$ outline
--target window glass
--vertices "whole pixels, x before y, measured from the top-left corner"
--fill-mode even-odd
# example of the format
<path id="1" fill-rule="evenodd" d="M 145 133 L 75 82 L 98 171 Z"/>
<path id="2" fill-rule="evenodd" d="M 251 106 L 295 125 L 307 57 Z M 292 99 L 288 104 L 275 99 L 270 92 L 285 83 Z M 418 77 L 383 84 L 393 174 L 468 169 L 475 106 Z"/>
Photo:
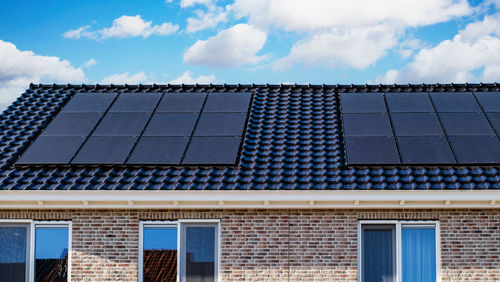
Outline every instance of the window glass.
<path id="1" fill-rule="evenodd" d="M 23 282 L 26 280 L 27 258 L 27 246 L 28 226 L 16 226 L 10 225 L 8 226 L 0 226 L 0 265 L 1 281 L 6 282 Z"/>
<path id="2" fill-rule="evenodd" d="M 185 233 L 185 244 L 186 248 L 185 253 L 185 275 L 186 281 L 195 282 L 215 281 L 216 236 L 216 227 L 212 226 L 186 226 Z"/>
<path id="3" fill-rule="evenodd" d="M 144 227 L 143 234 L 143 281 L 176 281 L 177 277 L 177 227 Z"/>
<path id="4" fill-rule="evenodd" d="M 35 281 L 67 281 L 68 261 L 68 241 L 69 239 L 68 228 L 64 227 L 52 227 L 36 226 L 35 231 Z"/>
<path id="5" fill-rule="evenodd" d="M 362 281 L 378 282 L 384 282 L 395 281 L 396 276 L 395 247 L 395 226 L 391 225 L 365 225 L 363 228 L 362 238 L 363 270 L 362 272 L 363 276 Z"/>
<path id="6" fill-rule="evenodd" d="M 435 231 L 434 227 L 413 227 L 403 227 L 401 232 L 402 256 L 402 273 L 403 281 L 408 282 L 426 281 L 431 282 L 436 281 L 436 254 Z"/>

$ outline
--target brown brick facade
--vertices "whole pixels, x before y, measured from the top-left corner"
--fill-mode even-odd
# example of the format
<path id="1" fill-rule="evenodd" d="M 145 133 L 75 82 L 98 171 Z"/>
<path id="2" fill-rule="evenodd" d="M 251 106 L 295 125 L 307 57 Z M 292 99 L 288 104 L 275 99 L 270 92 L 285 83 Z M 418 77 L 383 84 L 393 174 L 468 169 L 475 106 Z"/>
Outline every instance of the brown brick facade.
<path id="1" fill-rule="evenodd" d="M 471 280 L 476 281 L 500 281 L 500 210 L 467 210 L 454 210 L 212 210 L 208 211 L 158 210 L 55 210 L 25 211 L 0 211 L 0 219 L 73 220 L 72 281 L 136 281 L 137 275 L 139 220 L 173 220 L 181 218 L 206 219 L 216 218 L 221 220 L 221 280 L 280 280 L 355 281 L 357 277 L 357 220 L 374 219 L 439 220 L 441 228 L 441 273 L 443 281 Z"/>

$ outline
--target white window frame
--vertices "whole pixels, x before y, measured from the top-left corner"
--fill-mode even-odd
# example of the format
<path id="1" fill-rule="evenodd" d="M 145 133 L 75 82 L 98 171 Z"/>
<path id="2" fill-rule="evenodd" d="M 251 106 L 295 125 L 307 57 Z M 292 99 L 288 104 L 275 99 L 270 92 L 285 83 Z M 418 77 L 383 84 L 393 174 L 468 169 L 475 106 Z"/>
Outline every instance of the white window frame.
<path id="1" fill-rule="evenodd" d="M 180 267 L 183 256 L 183 250 L 181 249 L 183 241 L 181 230 L 185 226 L 191 226 L 195 225 L 204 226 L 215 226 L 216 230 L 215 251 L 216 249 L 215 272 L 215 281 L 220 281 L 220 263 L 221 257 L 220 253 L 221 249 L 220 240 L 221 240 L 220 223 L 220 219 L 180 219 L 176 221 L 139 221 L 139 244 L 138 281 L 143 282 L 143 270 L 144 256 L 143 258 L 144 250 L 144 228 L 168 228 L 168 227 L 177 229 L 177 281 L 181 281 L 181 271 L 184 269 Z"/>
<path id="2" fill-rule="evenodd" d="M 357 241 L 358 253 L 358 282 L 362 282 L 362 274 L 363 268 L 362 261 L 362 225 L 394 225 L 395 227 L 396 239 L 395 237 L 396 251 L 396 282 L 402 282 L 402 260 L 401 233 L 402 227 L 411 226 L 420 227 L 434 227 L 435 231 L 435 235 L 436 279 L 437 282 L 441 282 L 441 260 L 440 229 L 440 225 L 439 221 L 433 220 L 426 221 L 424 220 L 417 221 L 399 220 L 359 220 L 358 223 Z"/>
<path id="3" fill-rule="evenodd" d="M 27 281 L 33 282 L 35 279 L 35 232 L 37 227 L 54 228 L 60 227 L 68 229 L 68 243 L 67 282 L 71 281 L 71 267 L 72 245 L 72 221 L 39 221 L 28 219 L 0 219 L 0 226 L 5 225 L 15 225 L 26 226 L 28 227 L 27 234 L 28 235 L 27 242 L 27 268 L 26 273 Z"/>

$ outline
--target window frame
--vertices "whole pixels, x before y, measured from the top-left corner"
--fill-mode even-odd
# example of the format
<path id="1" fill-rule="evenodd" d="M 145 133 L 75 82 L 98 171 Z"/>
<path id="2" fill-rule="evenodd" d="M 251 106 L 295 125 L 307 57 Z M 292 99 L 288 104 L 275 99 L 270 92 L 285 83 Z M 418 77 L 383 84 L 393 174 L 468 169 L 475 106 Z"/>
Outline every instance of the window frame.
<path id="1" fill-rule="evenodd" d="M 185 243 L 185 239 L 183 237 L 182 230 L 187 226 L 215 226 L 216 237 L 215 242 L 216 259 L 215 260 L 215 281 L 219 281 L 220 266 L 221 254 L 220 256 L 221 248 L 221 244 L 220 219 L 180 219 L 172 221 L 139 221 L 139 244 L 138 251 L 139 249 L 138 272 L 138 281 L 143 282 L 144 244 L 144 228 L 158 228 L 173 227 L 177 228 L 177 276 L 176 281 L 181 281 L 185 278 L 181 274 L 184 268 L 181 267 L 181 261 L 184 257 L 184 252 L 181 248 L 183 243 Z"/>
<path id="2" fill-rule="evenodd" d="M 36 228 L 38 227 L 47 228 L 51 228 L 63 227 L 68 229 L 68 244 L 67 281 L 70 282 L 71 280 L 71 268 L 72 246 L 72 221 L 45 221 L 41 220 L 21 219 L 0 219 L 0 226 L 27 226 L 27 242 L 26 246 L 27 252 L 26 256 L 27 260 L 26 266 L 27 264 L 26 275 L 27 281 L 31 282 L 35 282 L 35 254 Z"/>
<path id="3" fill-rule="evenodd" d="M 395 225 L 395 237 L 396 255 L 395 259 L 396 263 L 396 282 L 402 282 L 402 257 L 401 234 L 402 228 L 410 226 L 413 227 L 433 227 L 435 231 L 435 247 L 436 269 L 436 282 L 441 282 L 441 256 L 440 223 L 438 220 L 419 220 L 415 221 L 407 220 L 358 220 L 357 229 L 357 247 L 358 251 L 357 253 L 358 257 L 357 261 L 358 271 L 358 282 L 362 282 L 362 273 L 363 269 L 362 260 L 362 237 L 363 225 Z"/>

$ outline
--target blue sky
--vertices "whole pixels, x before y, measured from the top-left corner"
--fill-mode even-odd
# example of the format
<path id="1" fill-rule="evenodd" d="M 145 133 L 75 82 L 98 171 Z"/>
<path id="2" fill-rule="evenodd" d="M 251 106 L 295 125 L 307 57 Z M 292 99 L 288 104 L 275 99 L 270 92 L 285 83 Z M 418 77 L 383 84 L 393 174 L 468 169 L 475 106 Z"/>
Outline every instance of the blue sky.
<path id="1" fill-rule="evenodd" d="M 0 14 L 0 104 L 4 106 L 12 102 L 31 83 L 130 83 L 310 83 L 315 84 L 455 82 L 500 81 L 500 0 L 477 1 L 455 0 L 358 0 L 346 1 L 324 0 L 245 0 L 223 1 L 212 0 L 78 1 L 4 1 Z"/>

